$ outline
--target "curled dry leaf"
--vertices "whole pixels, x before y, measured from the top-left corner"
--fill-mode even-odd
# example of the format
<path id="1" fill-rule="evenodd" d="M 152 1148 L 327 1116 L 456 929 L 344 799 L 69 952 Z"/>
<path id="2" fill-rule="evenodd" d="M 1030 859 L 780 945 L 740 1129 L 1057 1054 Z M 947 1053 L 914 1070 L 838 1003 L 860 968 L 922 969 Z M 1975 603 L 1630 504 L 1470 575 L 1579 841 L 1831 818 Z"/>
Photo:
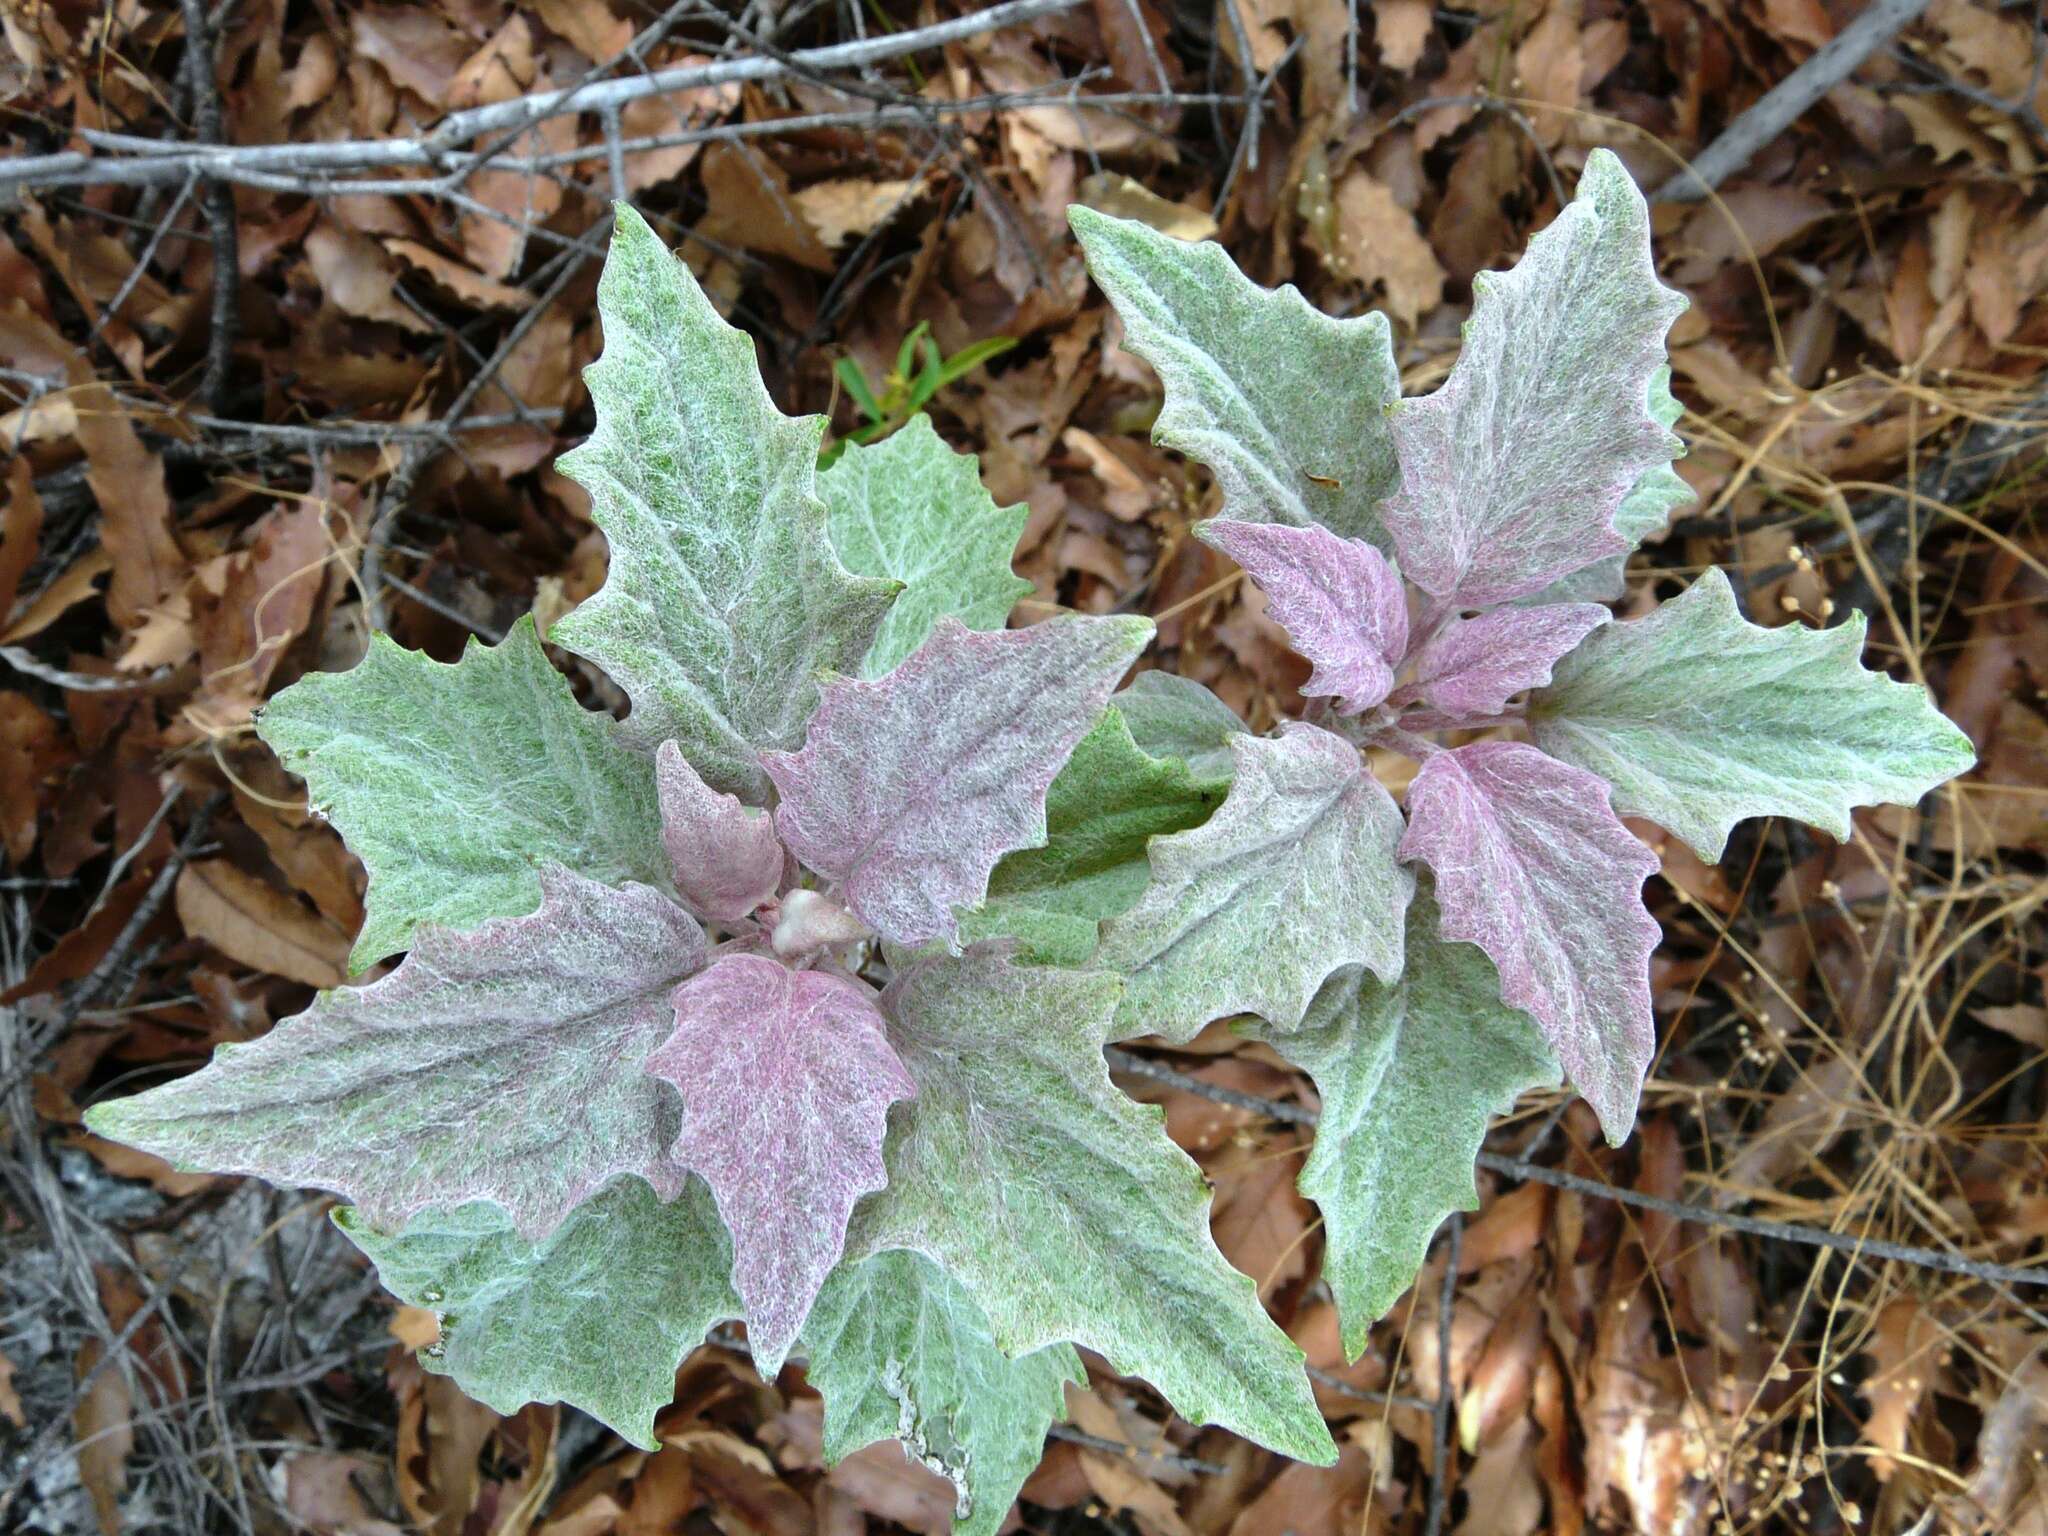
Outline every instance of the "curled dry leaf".
<path id="1" fill-rule="evenodd" d="M 222 858 L 192 862 L 180 873 L 175 890 L 176 911 L 185 930 L 243 965 L 318 987 L 338 987 L 344 976 L 349 943 L 345 934 L 282 891 Z"/>
<path id="2" fill-rule="evenodd" d="M 1412 329 L 1423 316 L 1441 303 L 1446 273 L 1412 214 L 1397 201 L 1391 189 L 1361 168 L 1348 173 L 1338 184 L 1335 196 L 1336 253 L 1345 272 L 1368 286 L 1383 285 L 1387 308 L 1404 327 Z"/>
<path id="3" fill-rule="evenodd" d="M 316 281 L 328 300 L 344 313 L 355 318 L 389 323 L 416 334 L 429 334 L 435 329 L 431 321 L 404 303 L 395 294 L 397 270 L 376 241 L 330 220 L 322 220 L 305 236 L 304 250 Z"/>

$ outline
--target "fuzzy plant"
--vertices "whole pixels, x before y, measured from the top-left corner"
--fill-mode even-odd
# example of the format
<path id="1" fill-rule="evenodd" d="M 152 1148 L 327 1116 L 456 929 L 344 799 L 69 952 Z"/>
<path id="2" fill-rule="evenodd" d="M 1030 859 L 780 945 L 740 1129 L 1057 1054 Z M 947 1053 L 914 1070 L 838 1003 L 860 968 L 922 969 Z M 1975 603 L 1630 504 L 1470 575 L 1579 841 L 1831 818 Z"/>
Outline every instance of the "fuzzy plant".
<path id="1" fill-rule="evenodd" d="M 597 427 L 564 461 L 611 545 L 607 583 L 548 637 L 603 670 L 631 700 L 623 722 L 582 708 L 530 623 L 447 666 L 378 639 L 350 672 L 305 677 L 266 707 L 258 728 L 369 871 L 355 970 L 405 958 L 177 1081 L 91 1111 L 93 1129 L 178 1163 L 338 1192 L 336 1220 L 398 1296 L 441 1317 L 424 1362 L 496 1409 L 561 1399 L 650 1445 L 680 1357 L 735 1319 L 764 1374 L 799 1356 L 823 1401 L 828 1459 L 888 1437 L 955 1482 L 963 1530 L 996 1530 L 1091 1350 L 1180 1411 L 1309 1462 L 1335 1458 L 1298 1351 L 1213 1243 L 1201 1171 L 1108 1076 L 1104 1046 L 1142 1036 L 1176 1044 L 1225 1019 L 1310 1075 L 1323 1108 L 1300 1188 L 1317 1204 L 1347 1353 L 1410 1283 L 1442 1217 L 1476 1202 L 1472 1166 L 1491 1115 L 1564 1076 L 1618 1143 L 1629 1131 L 1653 1047 L 1645 880 L 1660 863 L 1619 817 L 1642 816 L 1716 860 L 1736 820 L 1784 814 L 1846 838 L 1852 805 L 1914 802 L 1974 759 L 1922 690 L 1862 669 L 1863 625 L 1757 627 L 1716 571 L 1640 619 L 1612 620 L 1624 557 L 1685 499 L 1663 341 L 1684 301 L 1655 278 L 1644 201 L 1616 159 L 1596 151 L 1571 201 L 1510 272 L 1479 278 L 1461 356 L 1434 394 L 1403 401 L 1384 317 L 1339 320 L 1243 278 L 1223 252 L 1077 207 L 1071 217 L 1093 273 L 1166 390 L 1155 436 L 1214 474 L 1224 514 L 1196 532 L 1247 572 L 1311 669 L 1301 718 L 1258 736 L 1203 686 L 1156 669 L 1120 686 L 1153 632 L 1144 618 L 1063 616 L 1009 630 L 1023 508 L 999 508 L 922 417 L 819 468 L 822 419 L 778 412 L 751 353 L 645 223 L 621 207 L 599 293 L 605 352 L 587 373 Z M 1417 760 L 1402 806 L 1373 773 L 1389 751 Z"/>

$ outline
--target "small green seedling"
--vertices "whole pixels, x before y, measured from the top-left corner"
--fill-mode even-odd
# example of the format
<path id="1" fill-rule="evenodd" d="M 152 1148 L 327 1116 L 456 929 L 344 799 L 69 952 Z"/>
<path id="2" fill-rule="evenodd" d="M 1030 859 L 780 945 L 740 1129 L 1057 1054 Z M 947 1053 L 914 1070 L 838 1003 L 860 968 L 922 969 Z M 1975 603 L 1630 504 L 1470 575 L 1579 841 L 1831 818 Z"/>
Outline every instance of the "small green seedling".
<path id="1" fill-rule="evenodd" d="M 864 424 L 827 447 L 821 457 L 821 467 L 829 467 L 843 455 L 848 444 L 867 445 L 894 432 L 929 403 L 944 388 L 1016 346 L 1014 337 L 994 337 L 975 342 L 946 358 L 930 336 L 928 323 L 921 321 L 902 340 L 894 366 L 882 382 L 879 394 L 869 383 L 855 358 L 841 357 L 833 368 L 837 384 L 867 419 Z"/>

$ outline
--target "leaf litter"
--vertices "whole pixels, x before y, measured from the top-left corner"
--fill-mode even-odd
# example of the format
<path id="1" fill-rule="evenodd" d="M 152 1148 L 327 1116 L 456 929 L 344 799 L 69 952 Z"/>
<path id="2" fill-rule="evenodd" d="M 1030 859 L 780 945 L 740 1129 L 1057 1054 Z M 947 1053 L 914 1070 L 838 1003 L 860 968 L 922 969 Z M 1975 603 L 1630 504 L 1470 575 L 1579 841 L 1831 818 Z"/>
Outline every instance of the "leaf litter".
<path id="1" fill-rule="evenodd" d="M 1651 185 L 1830 36 L 1838 17 L 1812 4 L 1419 7 L 1321 0 L 1187 12 L 1139 1 L 1067 8 L 852 74 L 698 86 L 620 111 L 558 116 L 508 138 L 454 199 L 424 171 L 317 201 L 292 181 L 237 189 L 229 410 L 195 399 L 217 318 L 219 230 L 180 185 L 44 189 L 5 216 L 0 425 L 13 449 L 0 549 L 6 655 L 6 1329 L 0 1340 L 6 1517 L 32 1530 L 647 1531 L 706 1515 L 724 1530 L 943 1529 L 953 1491 L 885 1445 L 826 1468 L 817 1399 L 798 1363 L 764 1383 L 734 1336 L 687 1359 L 648 1452 L 553 1407 L 499 1417 L 416 1365 L 417 1327 L 304 1202 L 148 1165 L 79 1129 L 78 1110 L 259 1037 L 340 969 L 363 906 L 362 872 L 249 728 L 253 706 L 294 677 L 355 661 L 373 608 L 399 644 L 442 660 L 580 603 L 604 576 L 589 494 L 546 466 L 589 430 L 579 367 L 597 355 L 594 251 L 577 248 L 621 189 L 652 210 L 725 317 L 751 336 L 777 408 L 862 425 L 835 364 L 882 379 L 920 322 L 944 357 L 998 335 L 1019 345 L 929 398 L 939 437 L 980 454 L 992 507 L 1024 507 L 1017 613 L 1149 614 L 1171 664 L 1264 729 L 1309 673 L 1255 587 L 1188 532 L 1223 507 L 1211 477 L 1149 441 L 1162 387 L 1085 279 L 1061 217 L 1069 201 L 1222 242 L 1259 282 L 1292 281 L 1329 314 L 1389 313 L 1407 394 L 1443 379 L 1480 269 L 1507 265 L 1599 145 Z M 2044 1241 L 2041 858 L 2048 848 L 2038 370 L 2048 331 L 2039 19 L 1982 0 L 1943 0 L 1698 209 L 1653 208 L 1664 278 L 1693 301 L 1671 338 L 1692 507 L 1630 562 L 1623 621 L 1718 562 L 1750 618 L 1782 628 L 1869 614 L 1866 665 L 1933 685 L 1984 767 L 1921 810 L 1858 812 L 1842 845 L 1779 821 L 1743 825 L 1715 884 L 1675 838 L 1648 893 L 1666 936 L 1651 965 L 1658 1045 L 1639 1139 L 1609 1150 L 1584 1106 L 1527 1094 L 1489 1148 L 1694 1208 L 1684 1220 L 1482 1171 L 1480 1208 L 1348 1361 L 1321 1273 L 1321 1235 L 1288 1185 L 1306 1147 L 1284 1110 L 1318 1103 L 1308 1078 L 1224 1028 L 1149 1053 L 1174 1079 L 1118 1074 L 1217 1183 L 1216 1235 L 1311 1361 L 1340 1460 L 1315 1469 L 1184 1424 L 1089 1354 L 1090 1402 L 1023 1488 L 1032 1530 L 1787 1530 L 2040 1529 L 2048 1402 L 2038 1301 L 2010 1285 L 1727 1232 L 1726 1212 L 2024 1265 Z M 616 72 L 684 67 L 762 41 L 698 17 L 654 26 L 594 0 L 225 13 L 210 51 L 232 143 L 402 140 L 454 112 Z M 101 36 L 61 9 L 9 23 L 4 67 L 36 154 L 113 125 L 182 140 L 187 9 L 112 13 Z M 610 679 L 577 667 L 568 684 L 585 704 L 621 708 Z M 811 18 L 776 45 L 838 42 L 837 21 Z M 1215 85 L 1223 104 L 1153 98 Z"/>

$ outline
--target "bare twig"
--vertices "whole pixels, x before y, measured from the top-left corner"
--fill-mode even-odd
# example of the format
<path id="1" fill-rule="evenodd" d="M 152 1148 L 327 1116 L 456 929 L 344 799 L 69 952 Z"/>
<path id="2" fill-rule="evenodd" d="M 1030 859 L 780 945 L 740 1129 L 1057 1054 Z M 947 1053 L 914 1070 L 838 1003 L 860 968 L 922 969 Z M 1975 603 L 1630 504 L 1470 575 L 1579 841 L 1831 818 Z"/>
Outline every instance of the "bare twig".
<path id="1" fill-rule="evenodd" d="M 1702 200 L 1728 177 L 1738 171 L 1810 107 L 1925 10 L 1929 0 L 1875 0 L 1846 27 L 1732 122 L 1693 162 L 1690 170 L 1677 173 L 1652 193 L 1652 202 L 1686 202 Z"/>
<path id="2" fill-rule="evenodd" d="M 1445 1269 L 1439 1297 L 1438 1334 L 1438 1393 L 1433 1406 L 1433 1450 L 1425 1528 L 1426 1536 L 1440 1536 L 1448 1506 L 1448 1482 L 1454 1397 L 1451 1363 L 1456 1288 L 1462 1249 L 1463 1214 L 1453 1211 L 1446 1223 Z"/>
<path id="3" fill-rule="evenodd" d="M 2024 452 L 2043 450 L 2048 440 L 2048 383 L 2003 407 L 1995 418 L 1975 422 L 1949 449 L 1929 458 L 1909 483 L 1888 496 L 1860 496 L 1846 525 L 1802 545 L 1809 559 L 1837 554 L 1865 540 L 1872 567 L 1882 579 L 1891 580 L 1914 553 L 1913 526 L 1906 513 L 1910 507 L 1954 506 L 1971 502 L 1990 492 Z M 1852 613 L 1866 612 L 1876 604 L 1878 594 L 1859 563 L 1835 594 L 1834 622 L 1845 622 Z M 1794 561 L 1781 561 L 1747 573 L 1750 585 L 1760 587 L 1785 577 L 1800 567 Z M 1932 519 L 1920 523 L 1922 534 Z"/>
<path id="4" fill-rule="evenodd" d="M 1214 1476 L 1224 1474 L 1228 1469 L 1214 1462 L 1172 1451 L 1154 1450 L 1092 1434 L 1068 1424 L 1056 1422 L 1049 1427 L 1048 1438 L 1069 1442 L 1122 1460 L 1144 1460 L 1182 1471 Z"/>
<path id="5" fill-rule="evenodd" d="M 206 840 L 214 817 L 226 796 L 218 791 L 196 811 L 185 832 L 106 951 L 89 973 L 75 984 L 47 1024 L 37 1030 L 9 1079 L 0 1086 L 0 1100 L 34 1070 L 41 1051 L 64 1036 L 84 1011 L 97 1001 L 124 968 L 142 933 L 156 917 L 183 867 Z"/>
<path id="6" fill-rule="evenodd" d="M 131 270 L 113 297 L 95 318 L 88 334 L 88 342 L 96 340 L 109 322 L 114 319 L 148 271 L 163 241 L 177 221 L 197 184 L 194 177 L 184 183 L 164 214 L 157 219 L 146 243 L 136 258 Z M 211 244 L 210 234 L 206 243 Z"/>
<path id="7" fill-rule="evenodd" d="M 1543 1183 L 1591 1198 L 1607 1200 L 1705 1226 L 1960 1275 L 1986 1283 L 2010 1286 L 2048 1286 L 2048 1267 L 2029 1269 L 1975 1260 L 1959 1253 L 1895 1243 L 1862 1235 L 1744 1216 L 1625 1189 L 1516 1158 L 1480 1151 L 1477 1165 L 1510 1178 Z M 1209 1083 L 1118 1047 L 1111 1047 L 1105 1052 L 1112 1070 L 1151 1079 L 1224 1104 L 1291 1124 L 1316 1125 L 1320 1115 L 1304 1106 L 1264 1098 Z"/>
<path id="8" fill-rule="evenodd" d="M 470 631 L 494 646 L 503 642 L 506 633 L 494 625 L 465 614 L 455 607 L 421 588 L 391 574 L 387 571 L 381 577 L 382 583 L 424 608 Z"/>
<path id="9" fill-rule="evenodd" d="M 76 673 L 50 666 L 40 661 L 24 648 L 8 645 L 0 647 L 0 657 L 18 671 L 63 689 L 81 692 L 130 692 L 151 690 L 162 681 L 162 674 L 146 677 L 108 677 Z"/>
<path id="10" fill-rule="evenodd" d="M 228 408 L 232 352 L 239 328 L 238 289 L 238 239 L 235 203 L 229 183 L 215 176 L 205 176 L 202 206 L 211 239 L 211 319 L 201 393 L 212 413 L 224 414 Z M 215 35 L 202 0 L 181 0 L 186 32 L 185 67 L 197 139 L 206 146 L 226 143 L 224 117 L 216 76 Z"/>
<path id="11" fill-rule="evenodd" d="M 756 54 L 538 93 L 451 114 L 426 135 L 372 140 L 214 147 L 123 138 L 118 156 L 98 156 L 72 151 L 0 162 L 0 195 L 43 185 L 178 182 L 194 174 L 263 187 L 270 177 L 409 167 L 444 174 L 458 162 L 457 150 L 479 139 L 520 132 L 548 119 L 571 113 L 604 114 L 645 98 L 697 90 L 727 83 L 781 79 L 793 72 L 785 61 Z M 854 68 L 1031 22 L 1075 8 L 1085 0 L 1011 0 L 929 26 L 806 50 L 789 56 L 813 73 Z"/>
<path id="12" fill-rule="evenodd" d="M 587 262 L 599 255 L 601 239 L 611 226 L 611 214 L 605 214 L 567 251 L 552 260 L 556 268 L 548 287 L 507 331 L 494 352 L 467 382 L 443 416 L 439 430 L 410 442 L 384 489 L 366 538 L 359 572 L 367 619 L 372 629 L 383 629 L 379 592 L 384 556 L 418 477 L 439 450 L 448 445 L 448 426 L 463 420 L 482 390 L 491 382 L 520 343 Z"/>
<path id="13" fill-rule="evenodd" d="M 1387 1392 L 1358 1387 L 1338 1376 L 1311 1364 L 1304 1367 L 1312 1381 L 1335 1393 L 1363 1402 L 1415 1409 L 1424 1412 L 1433 1412 L 1434 1401 L 1409 1394 Z"/>
<path id="14" fill-rule="evenodd" d="M 1295 37 L 1270 71 L 1261 79 L 1252 74 L 1246 42 L 1245 74 L 1247 83 L 1245 104 L 1246 120 L 1235 145 L 1232 157 L 1212 207 L 1212 217 L 1221 223 L 1238 175 L 1246 167 L 1257 169 L 1257 137 L 1264 98 L 1305 43 L 1307 34 L 1303 33 Z M 1235 4 L 1227 7 L 1234 23 L 1237 19 Z"/>
<path id="15" fill-rule="evenodd" d="M 2038 140 L 2048 140 L 2048 124 L 2033 104 L 2048 68 L 2048 11 L 2037 5 L 2035 9 L 2032 62 L 2028 83 L 2013 97 L 2003 97 L 1953 77 L 1910 49 L 1893 46 L 1888 55 L 1927 79 L 1924 85 L 1901 84 L 1893 89 L 1902 93 L 1935 92 L 1952 94 L 2010 117 L 2027 129 Z"/>

